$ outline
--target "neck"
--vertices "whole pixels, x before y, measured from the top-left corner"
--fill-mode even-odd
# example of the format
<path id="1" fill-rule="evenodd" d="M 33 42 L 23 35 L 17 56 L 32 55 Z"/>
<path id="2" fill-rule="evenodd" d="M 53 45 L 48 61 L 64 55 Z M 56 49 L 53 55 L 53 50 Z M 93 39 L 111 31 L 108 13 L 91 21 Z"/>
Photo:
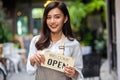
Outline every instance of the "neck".
<path id="1" fill-rule="evenodd" d="M 61 33 L 51 33 L 51 39 L 53 43 L 54 43 L 61 39 L 62 35 L 62 31 Z"/>

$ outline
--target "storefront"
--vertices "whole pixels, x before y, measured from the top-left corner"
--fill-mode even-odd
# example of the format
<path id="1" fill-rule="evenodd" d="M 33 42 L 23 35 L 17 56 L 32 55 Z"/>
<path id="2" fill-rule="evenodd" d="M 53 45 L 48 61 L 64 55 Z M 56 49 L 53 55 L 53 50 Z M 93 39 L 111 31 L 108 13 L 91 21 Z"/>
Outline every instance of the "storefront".
<path id="1" fill-rule="evenodd" d="M 119 38 L 120 30 L 119 32 L 120 28 L 120 0 L 106 0 L 107 6 L 106 12 L 107 16 L 107 30 L 108 34 L 107 39 L 107 58 L 109 62 L 109 72 L 114 71 L 117 76 L 118 74 L 118 80 L 120 80 L 120 59 L 119 61 L 120 53 L 119 55 L 120 51 L 120 36 Z M 13 32 L 21 35 L 24 34 L 29 33 L 29 32 L 34 34 L 34 35 L 38 33 L 39 31 L 36 30 L 40 30 L 40 23 L 41 25 L 40 21 L 42 17 L 41 17 L 42 15 L 37 16 L 37 14 L 42 14 L 42 9 L 43 5 L 41 3 L 33 4 L 29 1 L 34 1 L 32 0 L 27 0 L 29 4 L 22 4 L 22 5 L 20 4 L 12 5 L 13 3 L 15 4 L 14 0 L 12 0 L 12 2 L 10 1 L 9 5 L 7 5 L 10 10 L 9 12 L 8 10 L 9 15 L 7 16 L 11 21 L 10 17 L 11 18 L 15 20 L 12 20 L 13 24 L 13 28 L 11 28 L 15 30 Z M 34 13 L 36 10 L 40 12 L 35 14 Z M 8 0 L 3 0 L 3 3 L 6 3 L 4 2 Z M 6 7 L 6 5 L 3 6 Z M 17 6 L 16 7 L 16 8 L 13 7 Z M 14 9 L 16 10 L 13 10 Z M 24 25 L 21 25 L 22 24 Z"/>
<path id="2" fill-rule="evenodd" d="M 120 33 L 120 8 L 119 10 L 120 4 L 120 0 L 106 0 L 107 4 L 107 21 L 108 35 L 108 40 L 107 47 L 108 51 L 107 51 L 110 68 L 109 67 L 110 72 L 112 71 L 116 74 L 113 74 L 116 79 L 114 80 L 118 79 L 116 80 L 120 80 L 120 57 L 119 59 L 120 55 L 120 35 L 119 37 Z M 116 77 L 117 75 L 117 79 Z"/>
<path id="3" fill-rule="evenodd" d="M 109 61 L 110 67 L 110 71 L 113 70 L 113 71 L 117 71 L 117 59 L 116 44 L 116 22 L 115 24 L 116 20 L 115 12 L 116 14 L 115 9 L 115 1 L 113 0 L 107 0 L 106 4 L 107 2 L 107 12 L 106 10 L 107 16 L 107 28 L 108 32 L 107 45 L 107 53 Z"/>
<path id="4" fill-rule="evenodd" d="M 116 10 L 115 8 L 116 12 L 116 41 L 117 45 L 116 43 L 117 49 L 117 68 L 118 80 L 120 80 L 120 35 L 119 37 L 120 33 L 120 0 L 116 0 L 115 4 Z"/>

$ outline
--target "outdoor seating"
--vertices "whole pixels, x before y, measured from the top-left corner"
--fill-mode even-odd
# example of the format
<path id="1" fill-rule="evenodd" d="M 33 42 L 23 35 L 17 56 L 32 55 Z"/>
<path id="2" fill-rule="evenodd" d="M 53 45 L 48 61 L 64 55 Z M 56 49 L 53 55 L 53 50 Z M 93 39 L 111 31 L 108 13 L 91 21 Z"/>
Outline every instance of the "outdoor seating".
<path id="1" fill-rule="evenodd" d="M 16 48 L 14 48 L 14 43 L 4 43 L 3 45 L 3 49 L 2 54 L 3 52 L 2 57 L 8 58 L 7 59 L 7 70 L 10 71 L 12 63 L 14 68 L 14 69 L 17 74 L 19 72 L 18 68 L 19 70 L 20 65 L 22 65 L 23 61 L 22 56 L 19 54 L 21 50 L 20 50 Z"/>
<path id="2" fill-rule="evenodd" d="M 6 58 L 4 58 L 0 57 L 0 80 L 6 80 L 7 75 L 6 64 Z"/>

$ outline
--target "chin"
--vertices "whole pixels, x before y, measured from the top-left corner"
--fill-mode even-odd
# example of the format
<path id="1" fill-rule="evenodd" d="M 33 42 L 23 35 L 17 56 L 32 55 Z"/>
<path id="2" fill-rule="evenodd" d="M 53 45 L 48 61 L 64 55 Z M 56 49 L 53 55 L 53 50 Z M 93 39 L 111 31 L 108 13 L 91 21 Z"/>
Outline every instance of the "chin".
<path id="1" fill-rule="evenodd" d="M 51 30 L 52 34 L 53 33 L 59 32 L 56 30 Z"/>
<path id="2" fill-rule="evenodd" d="M 50 31 L 53 33 L 58 33 L 55 31 Z"/>

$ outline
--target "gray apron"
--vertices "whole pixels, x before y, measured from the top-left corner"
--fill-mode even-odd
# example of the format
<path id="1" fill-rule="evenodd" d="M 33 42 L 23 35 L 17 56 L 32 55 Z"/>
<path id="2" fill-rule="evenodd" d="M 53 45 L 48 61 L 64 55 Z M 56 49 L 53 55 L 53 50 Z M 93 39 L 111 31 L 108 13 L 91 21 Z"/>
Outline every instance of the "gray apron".
<path id="1" fill-rule="evenodd" d="M 35 80 L 70 80 L 70 78 L 66 77 L 64 73 L 62 72 L 61 72 L 47 68 L 41 66 L 37 68 L 39 69 L 36 70 L 36 75 Z M 65 37 L 66 36 L 62 35 L 61 43 L 59 47 L 59 52 L 62 54 L 64 54 L 64 45 Z"/>
<path id="2" fill-rule="evenodd" d="M 39 67 L 37 70 L 35 80 L 68 80 L 68 79 L 63 72 L 61 72 L 47 68 L 43 67 Z"/>

